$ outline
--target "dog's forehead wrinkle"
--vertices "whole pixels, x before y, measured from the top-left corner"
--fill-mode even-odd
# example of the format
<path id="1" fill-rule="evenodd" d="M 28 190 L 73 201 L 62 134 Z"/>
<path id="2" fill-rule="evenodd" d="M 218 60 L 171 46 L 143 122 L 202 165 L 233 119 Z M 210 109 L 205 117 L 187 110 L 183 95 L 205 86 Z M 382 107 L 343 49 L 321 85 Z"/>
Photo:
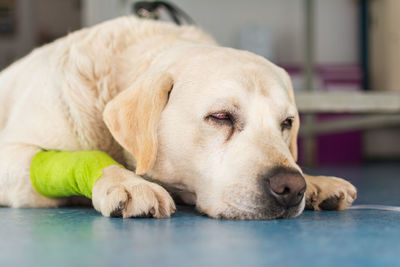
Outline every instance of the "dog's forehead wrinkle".
<path id="1" fill-rule="evenodd" d="M 289 90 L 287 82 L 285 82 L 285 77 L 281 72 L 284 70 L 280 70 L 275 66 L 270 66 L 268 67 L 260 67 L 251 71 L 248 75 L 249 75 L 248 82 L 250 84 L 249 89 L 255 88 L 257 93 L 267 97 L 280 97 L 284 96 L 284 98 L 289 98 Z"/>
<path id="2" fill-rule="evenodd" d="M 210 104 L 209 110 L 214 111 L 222 110 L 234 112 L 238 112 L 239 111 L 241 107 L 239 99 L 236 97 L 220 97 Z"/>

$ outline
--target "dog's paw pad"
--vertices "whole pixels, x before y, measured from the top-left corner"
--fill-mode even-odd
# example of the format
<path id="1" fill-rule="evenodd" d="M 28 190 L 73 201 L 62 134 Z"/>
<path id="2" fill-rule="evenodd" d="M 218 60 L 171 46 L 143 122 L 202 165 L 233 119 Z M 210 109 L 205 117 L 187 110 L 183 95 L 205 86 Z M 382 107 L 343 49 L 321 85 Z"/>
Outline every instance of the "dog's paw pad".
<path id="1" fill-rule="evenodd" d="M 123 217 L 123 211 L 126 206 L 127 201 L 120 201 L 118 206 L 112 211 L 111 210 L 110 217 L 120 218 Z"/>
<path id="2" fill-rule="evenodd" d="M 337 196 L 333 196 L 324 200 L 319 204 L 319 208 L 323 210 L 336 210 L 338 207 L 340 199 L 343 199 L 344 195 L 343 197 Z"/>

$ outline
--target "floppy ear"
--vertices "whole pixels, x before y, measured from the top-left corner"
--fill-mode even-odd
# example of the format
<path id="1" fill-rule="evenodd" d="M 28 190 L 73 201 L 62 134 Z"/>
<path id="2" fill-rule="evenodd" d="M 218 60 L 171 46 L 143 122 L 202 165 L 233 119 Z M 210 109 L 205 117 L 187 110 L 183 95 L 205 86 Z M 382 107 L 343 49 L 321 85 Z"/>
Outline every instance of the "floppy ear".
<path id="1" fill-rule="evenodd" d="M 162 73 L 148 73 L 143 75 L 127 89 L 122 92 L 106 105 L 103 115 L 104 120 L 113 137 L 117 140 L 122 147 L 132 154 L 136 161 L 136 174 L 140 175 L 146 173 L 153 165 L 156 159 L 158 146 L 157 133 L 158 123 L 162 112 L 168 100 L 168 95 L 173 85 L 173 80 L 170 74 Z"/>

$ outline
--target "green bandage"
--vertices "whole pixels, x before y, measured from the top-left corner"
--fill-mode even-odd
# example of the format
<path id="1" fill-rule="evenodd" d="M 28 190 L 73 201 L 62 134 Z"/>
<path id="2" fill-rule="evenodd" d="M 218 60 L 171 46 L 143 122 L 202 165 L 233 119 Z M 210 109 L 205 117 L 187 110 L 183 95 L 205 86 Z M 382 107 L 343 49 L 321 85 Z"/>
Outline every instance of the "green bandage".
<path id="1" fill-rule="evenodd" d="M 117 165 L 121 166 L 106 153 L 101 151 L 79 151 L 75 152 L 61 151 L 41 151 L 36 154 L 32 161 L 30 170 L 32 186 L 42 195 L 51 198 L 58 197 L 62 197 L 82 195 L 91 198 L 93 186 L 96 180 L 101 177 L 103 168 L 113 165 Z"/>

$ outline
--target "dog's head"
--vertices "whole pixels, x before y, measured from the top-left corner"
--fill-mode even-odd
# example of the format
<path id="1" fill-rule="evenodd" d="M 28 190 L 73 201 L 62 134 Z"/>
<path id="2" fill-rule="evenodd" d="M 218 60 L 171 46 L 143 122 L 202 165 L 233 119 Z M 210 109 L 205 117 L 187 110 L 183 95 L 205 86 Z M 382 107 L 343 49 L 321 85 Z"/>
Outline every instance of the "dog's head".
<path id="1" fill-rule="evenodd" d="M 172 61 L 170 56 L 161 60 L 172 64 L 164 64 L 162 68 L 151 66 L 126 89 L 107 105 L 104 114 L 105 121 L 114 137 L 136 160 L 136 174 L 145 174 L 164 185 L 191 193 L 198 209 L 210 216 L 218 218 L 259 219 L 287 218 L 299 215 L 304 207 L 305 182 L 300 169 L 296 164 L 297 154 L 297 134 L 299 126 L 299 118 L 294 99 L 294 95 L 290 80 L 285 71 L 263 58 L 250 53 L 227 48 L 211 47 L 198 47 L 181 54 Z"/>

